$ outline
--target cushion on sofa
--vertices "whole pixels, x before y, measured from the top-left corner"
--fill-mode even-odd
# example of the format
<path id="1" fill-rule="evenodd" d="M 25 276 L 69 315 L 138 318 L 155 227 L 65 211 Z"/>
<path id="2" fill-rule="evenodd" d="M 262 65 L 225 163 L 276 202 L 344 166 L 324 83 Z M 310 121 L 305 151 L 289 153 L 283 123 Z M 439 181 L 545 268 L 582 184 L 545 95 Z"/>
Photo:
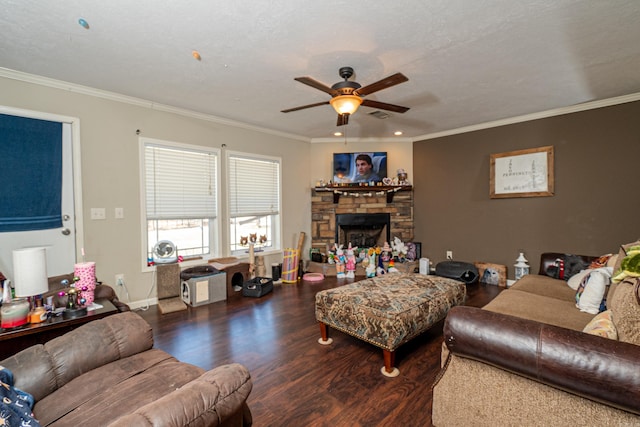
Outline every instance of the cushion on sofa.
<path id="1" fill-rule="evenodd" d="M 614 315 L 614 323 L 618 332 L 618 339 L 625 342 L 640 345 L 640 306 L 637 295 L 638 290 L 636 285 L 640 282 L 640 278 L 628 278 L 618 284 L 610 304 L 611 309 Z"/>
<path id="2" fill-rule="evenodd" d="M 581 312 L 575 308 L 575 301 L 571 298 L 564 300 L 556 299 L 514 289 L 512 288 L 501 293 L 489 303 L 483 307 L 483 309 L 527 319 L 562 327 L 579 331 L 582 331 L 584 328 L 594 316 L 592 314 Z M 565 283 L 564 288 L 569 289 L 573 295 L 573 292 Z"/>
<path id="3" fill-rule="evenodd" d="M 575 295 L 575 289 L 571 289 L 564 280 L 556 279 L 547 276 L 539 275 L 525 275 L 510 287 L 510 290 L 517 290 L 566 301 L 574 301 Z"/>
<path id="4" fill-rule="evenodd" d="M 74 379 L 36 403 L 33 411 L 43 426 L 56 425 L 56 421 L 64 416 L 64 423 L 68 425 L 105 425 L 116 418 L 116 414 L 126 414 L 172 391 L 202 374 L 204 370 L 188 364 L 178 362 L 174 357 L 159 349 L 152 349 L 135 355 L 109 363 L 88 372 Z M 74 419 L 76 423 L 67 424 Z"/>
<path id="5" fill-rule="evenodd" d="M 595 335 L 610 339 L 617 340 L 618 338 L 618 334 L 612 319 L 612 310 L 607 310 L 600 313 L 593 318 L 587 325 L 584 329 L 583 332 L 593 335 Z"/>
<path id="6" fill-rule="evenodd" d="M 251 414 L 245 402 L 252 388 L 249 371 L 240 364 L 228 364 L 206 372 L 180 389 L 180 393 L 173 393 L 165 396 L 109 424 L 110 427 L 152 426 L 160 426 L 167 425 L 167 420 L 171 419 L 172 425 L 183 426 L 194 426 L 217 425 L 220 420 L 228 420 L 226 424 L 235 426 L 250 425 L 251 421 Z M 244 409 L 239 412 L 237 408 Z"/>

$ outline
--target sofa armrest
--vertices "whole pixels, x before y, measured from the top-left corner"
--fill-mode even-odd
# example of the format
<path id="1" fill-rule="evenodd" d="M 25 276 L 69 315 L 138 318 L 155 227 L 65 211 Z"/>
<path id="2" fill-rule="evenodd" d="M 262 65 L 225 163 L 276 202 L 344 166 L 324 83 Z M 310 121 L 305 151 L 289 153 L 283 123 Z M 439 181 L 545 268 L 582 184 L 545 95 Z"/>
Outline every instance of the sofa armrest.
<path id="1" fill-rule="evenodd" d="M 217 426 L 248 426 L 252 424 L 251 414 L 246 402 L 252 388 L 252 382 L 248 370 L 238 363 L 221 366 L 207 372 L 184 386 L 161 398 L 140 408 L 134 412 L 118 419 L 109 425 L 112 427 L 122 426 L 131 427 L 165 426 L 169 425 L 182 426 L 190 425 Z"/>
<path id="2" fill-rule="evenodd" d="M 640 415 L 640 370 L 637 365 L 640 358 L 640 346 L 612 340 L 584 333 L 472 307 L 460 306 L 451 309 L 446 319 L 443 333 L 446 344 L 451 354 L 476 360 L 574 394 Z"/>

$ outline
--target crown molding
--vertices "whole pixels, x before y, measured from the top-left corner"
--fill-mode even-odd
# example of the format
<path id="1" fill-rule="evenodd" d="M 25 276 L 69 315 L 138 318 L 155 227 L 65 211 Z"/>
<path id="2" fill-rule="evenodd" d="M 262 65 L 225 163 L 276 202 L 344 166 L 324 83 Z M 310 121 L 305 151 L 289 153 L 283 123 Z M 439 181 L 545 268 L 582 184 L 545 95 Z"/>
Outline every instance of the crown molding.
<path id="1" fill-rule="evenodd" d="M 584 111 L 633 102 L 640 100 L 640 92 L 627 95 L 582 103 L 571 106 L 554 109 L 541 112 L 518 116 L 454 129 L 415 137 L 413 141 L 421 141 L 433 139 L 480 130 L 503 126 L 513 124 L 530 121 Z"/>
<path id="2" fill-rule="evenodd" d="M 212 115 L 197 112 L 164 104 L 157 103 L 139 98 L 133 97 L 58 80 L 46 77 L 35 75 L 0 67 L 0 77 L 16 80 L 48 87 L 95 97 L 136 106 L 212 122 L 220 124 L 243 129 L 306 142 L 310 142 L 310 138 L 297 135 L 278 131 Z"/>
<path id="3" fill-rule="evenodd" d="M 310 143 L 327 143 L 344 142 L 344 138 L 339 137 L 319 138 L 312 138 L 261 127 L 233 120 L 158 103 L 142 99 L 49 78 L 0 67 L 0 77 L 21 81 L 118 102 L 216 123 L 233 127 Z M 617 97 L 587 102 L 565 107 L 472 125 L 454 129 L 422 135 L 411 138 L 406 137 L 366 138 L 347 138 L 346 142 L 417 142 L 513 124 L 616 105 L 640 100 L 640 92 Z"/>
<path id="4" fill-rule="evenodd" d="M 380 143 L 389 143 L 408 142 L 412 142 L 415 140 L 413 138 L 401 137 L 385 137 L 381 138 L 369 137 L 364 138 L 356 137 L 350 137 L 346 138 L 342 137 L 328 137 L 324 138 L 312 138 L 310 142 L 313 144 L 318 143 L 354 143 L 358 142 L 373 143 L 373 142 Z"/>

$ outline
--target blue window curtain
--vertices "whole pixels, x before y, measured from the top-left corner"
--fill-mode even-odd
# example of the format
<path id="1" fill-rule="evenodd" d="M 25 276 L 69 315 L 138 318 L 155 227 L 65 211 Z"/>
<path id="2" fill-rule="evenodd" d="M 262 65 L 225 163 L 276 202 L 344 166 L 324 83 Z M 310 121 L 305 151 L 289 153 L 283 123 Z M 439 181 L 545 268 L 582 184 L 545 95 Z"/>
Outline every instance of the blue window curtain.
<path id="1" fill-rule="evenodd" d="M 62 227 L 61 204 L 62 180 L 62 123 L 16 116 L 0 114 L 0 232 L 39 230 Z"/>

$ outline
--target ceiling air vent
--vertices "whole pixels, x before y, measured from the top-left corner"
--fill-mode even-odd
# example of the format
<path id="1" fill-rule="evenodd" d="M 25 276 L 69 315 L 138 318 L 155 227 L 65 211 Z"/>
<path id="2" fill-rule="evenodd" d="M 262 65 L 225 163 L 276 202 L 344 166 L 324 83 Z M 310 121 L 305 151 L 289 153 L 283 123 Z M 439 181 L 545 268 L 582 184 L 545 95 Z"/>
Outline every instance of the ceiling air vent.
<path id="1" fill-rule="evenodd" d="M 379 119 L 386 119 L 390 117 L 391 117 L 391 115 L 385 112 L 378 110 L 368 113 L 370 115 L 375 117 Z"/>

